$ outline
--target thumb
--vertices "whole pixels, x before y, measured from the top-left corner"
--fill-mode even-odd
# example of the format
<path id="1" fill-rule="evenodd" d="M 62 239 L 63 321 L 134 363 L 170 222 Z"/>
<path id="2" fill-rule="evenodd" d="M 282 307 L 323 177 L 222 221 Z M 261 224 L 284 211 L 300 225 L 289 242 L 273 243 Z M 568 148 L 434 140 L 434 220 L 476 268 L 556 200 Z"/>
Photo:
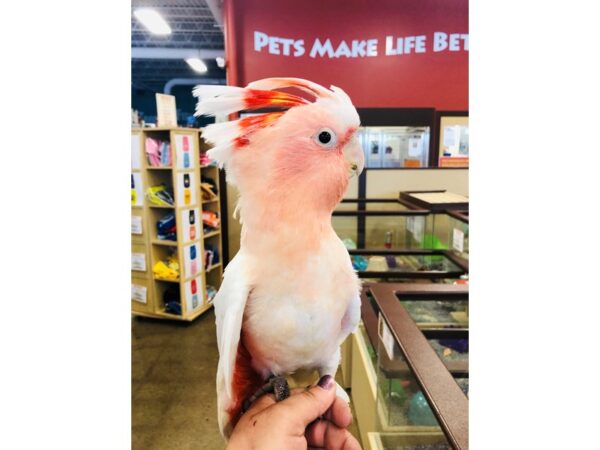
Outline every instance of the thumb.
<path id="1" fill-rule="evenodd" d="M 282 407 L 289 408 L 290 412 L 290 416 L 301 422 L 303 429 L 309 424 L 324 414 L 335 400 L 336 396 L 335 381 L 331 375 L 325 375 L 319 381 L 317 385 L 296 395 L 293 395 L 279 404 Z"/>

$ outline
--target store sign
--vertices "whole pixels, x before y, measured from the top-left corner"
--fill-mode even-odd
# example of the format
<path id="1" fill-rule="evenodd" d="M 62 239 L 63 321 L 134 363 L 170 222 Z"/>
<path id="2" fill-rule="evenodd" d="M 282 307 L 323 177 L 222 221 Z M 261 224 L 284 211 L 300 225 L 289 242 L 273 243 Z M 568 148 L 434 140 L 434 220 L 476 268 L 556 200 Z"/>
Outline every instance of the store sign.
<path id="1" fill-rule="evenodd" d="M 420 53 L 450 51 L 468 51 L 468 34 L 435 32 L 432 39 L 428 40 L 426 35 L 400 37 L 386 36 L 385 42 L 384 56 L 395 56 L 408 55 L 412 53 Z M 312 44 L 308 56 L 312 58 L 342 58 L 377 57 L 380 53 L 380 44 L 378 39 L 354 39 L 350 42 L 343 40 L 334 45 L 329 38 L 323 41 L 317 37 Z M 266 52 L 272 55 L 277 55 L 299 57 L 306 54 L 305 39 L 296 40 L 267 35 L 265 32 L 254 31 L 254 52 Z"/>
<path id="2" fill-rule="evenodd" d="M 468 60 L 469 44 L 468 21 L 468 0 L 381 0 L 375 3 L 358 0 L 348 0 L 344 2 L 319 2 L 310 6 L 303 2 L 288 0 L 225 0 L 225 25 L 228 84 L 243 86 L 257 79 L 282 76 L 306 78 L 326 86 L 337 85 L 348 93 L 357 107 L 429 107 L 441 110 L 468 110 Z"/>

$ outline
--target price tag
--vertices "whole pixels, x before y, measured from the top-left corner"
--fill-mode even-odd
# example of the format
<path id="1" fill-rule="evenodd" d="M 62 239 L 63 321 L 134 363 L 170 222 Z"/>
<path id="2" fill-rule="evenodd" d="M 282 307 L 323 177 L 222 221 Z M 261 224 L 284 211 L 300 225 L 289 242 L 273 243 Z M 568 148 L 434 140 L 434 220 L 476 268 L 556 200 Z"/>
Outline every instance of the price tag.
<path id="1" fill-rule="evenodd" d="M 132 300 L 145 304 L 147 303 L 147 288 L 144 286 L 132 284 L 131 287 L 131 296 Z"/>
<path id="2" fill-rule="evenodd" d="M 379 322 L 378 331 L 379 337 L 384 346 L 386 352 L 389 359 L 393 361 L 394 355 L 394 338 L 381 313 L 379 313 Z"/>
<path id="3" fill-rule="evenodd" d="M 142 217 L 140 216 L 131 216 L 131 234 L 141 235 L 142 233 Z"/>
<path id="4" fill-rule="evenodd" d="M 131 134 L 131 162 L 133 170 L 140 170 L 141 166 L 141 157 L 140 138 L 138 134 Z"/>
<path id="5" fill-rule="evenodd" d="M 463 252 L 464 244 L 464 233 L 460 230 L 454 227 L 453 232 L 453 241 L 452 245 L 454 249 L 461 253 Z"/>
<path id="6" fill-rule="evenodd" d="M 131 270 L 138 271 L 146 271 L 146 258 L 144 253 L 132 253 L 131 256 Z"/>

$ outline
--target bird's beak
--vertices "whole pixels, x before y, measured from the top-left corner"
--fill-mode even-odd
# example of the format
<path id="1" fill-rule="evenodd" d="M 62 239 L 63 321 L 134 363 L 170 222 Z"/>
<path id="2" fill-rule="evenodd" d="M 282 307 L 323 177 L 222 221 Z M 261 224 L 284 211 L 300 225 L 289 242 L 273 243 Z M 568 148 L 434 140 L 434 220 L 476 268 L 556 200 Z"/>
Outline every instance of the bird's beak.
<path id="1" fill-rule="evenodd" d="M 348 165 L 349 169 L 350 176 L 354 175 L 359 176 L 364 168 L 364 153 L 362 147 L 355 135 L 350 141 L 344 148 L 344 157 Z"/>

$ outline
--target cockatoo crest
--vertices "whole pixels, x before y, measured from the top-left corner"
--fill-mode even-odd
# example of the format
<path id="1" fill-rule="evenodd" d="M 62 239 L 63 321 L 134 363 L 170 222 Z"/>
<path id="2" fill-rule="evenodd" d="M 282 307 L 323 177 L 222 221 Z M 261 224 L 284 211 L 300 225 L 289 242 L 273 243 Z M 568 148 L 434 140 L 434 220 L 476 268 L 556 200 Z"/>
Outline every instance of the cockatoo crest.
<path id="1" fill-rule="evenodd" d="M 219 114 L 229 114 L 241 111 L 248 111 L 266 108 L 271 109 L 275 108 L 285 110 L 292 108 L 312 104 L 309 100 L 293 94 L 276 91 L 285 88 L 297 88 L 315 97 L 315 103 L 325 103 L 341 117 L 348 117 L 350 121 L 356 115 L 356 111 L 348 95 L 340 88 L 333 86 L 327 89 L 320 85 L 307 80 L 296 78 L 267 78 L 250 83 L 244 88 L 233 86 L 200 85 L 194 88 L 193 95 L 199 99 L 196 108 L 195 116 L 207 115 L 212 116 Z M 220 168 L 227 164 L 234 151 L 248 145 L 251 135 L 257 131 L 275 124 L 286 111 L 278 111 L 248 116 L 237 120 L 209 125 L 202 130 L 203 139 L 215 146 L 208 152 L 209 157 L 218 162 Z"/>

